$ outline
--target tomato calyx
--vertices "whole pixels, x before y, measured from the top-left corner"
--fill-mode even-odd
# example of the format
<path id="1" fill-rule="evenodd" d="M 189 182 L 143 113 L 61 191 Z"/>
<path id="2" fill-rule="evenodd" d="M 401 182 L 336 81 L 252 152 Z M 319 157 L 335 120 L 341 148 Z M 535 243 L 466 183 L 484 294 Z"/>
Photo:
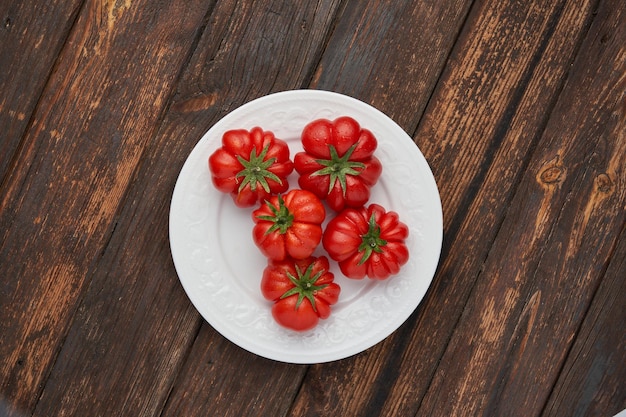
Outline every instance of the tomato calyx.
<path id="1" fill-rule="evenodd" d="M 272 215 L 260 215 L 256 218 L 267 221 L 274 223 L 265 233 L 267 235 L 277 230 L 281 234 L 285 234 L 292 225 L 293 224 L 294 216 L 286 206 L 284 200 L 280 194 L 278 196 L 278 208 L 266 199 L 265 203 L 272 212 Z"/>
<path id="2" fill-rule="evenodd" d="M 381 238 L 380 239 L 381 230 L 380 226 L 376 222 L 373 212 L 369 221 L 369 228 L 367 232 L 361 236 L 362 242 L 358 248 L 359 252 L 363 252 L 363 255 L 357 265 L 361 265 L 367 261 L 373 252 L 382 253 L 383 251 L 382 247 L 386 245 L 387 241 Z"/>
<path id="3" fill-rule="evenodd" d="M 309 300 L 314 311 L 317 311 L 316 306 L 315 298 L 314 296 L 316 292 L 323 289 L 329 284 L 315 285 L 315 283 L 326 271 L 322 269 L 312 276 L 311 276 L 314 265 L 312 262 L 303 273 L 298 265 L 295 266 L 297 277 L 289 272 L 285 272 L 288 278 L 293 283 L 294 287 L 284 293 L 279 299 L 283 299 L 291 296 L 297 294 L 298 298 L 295 305 L 295 310 L 297 310 L 302 302 L 305 298 Z"/>
<path id="4" fill-rule="evenodd" d="M 275 174 L 267 169 L 272 166 L 277 159 L 274 157 L 264 161 L 270 146 L 269 144 L 264 147 L 258 156 L 256 148 L 254 146 L 247 161 L 240 155 L 236 156 L 238 160 L 244 168 L 244 169 L 237 173 L 236 178 L 244 177 L 239 187 L 238 191 L 241 192 L 247 184 L 250 184 L 250 190 L 255 191 L 258 184 L 260 184 L 264 191 L 268 193 L 271 192 L 267 180 L 268 178 L 282 185 L 282 180 Z"/>
<path id="5" fill-rule="evenodd" d="M 339 181 L 343 194 L 345 197 L 347 187 L 346 180 L 346 175 L 351 175 L 356 176 L 361 173 L 354 168 L 365 168 L 365 163 L 349 160 L 357 145 L 356 143 L 350 147 L 342 157 L 339 157 L 336 149 L 333 145 L 329 145 L 330 159 L 316 159 L 316 162 L 325 167 L 310 174 L 315 176 L 330 175 L 329 188 L 328 192 L 330 193 L 334 187 L 337 181 Z"/>

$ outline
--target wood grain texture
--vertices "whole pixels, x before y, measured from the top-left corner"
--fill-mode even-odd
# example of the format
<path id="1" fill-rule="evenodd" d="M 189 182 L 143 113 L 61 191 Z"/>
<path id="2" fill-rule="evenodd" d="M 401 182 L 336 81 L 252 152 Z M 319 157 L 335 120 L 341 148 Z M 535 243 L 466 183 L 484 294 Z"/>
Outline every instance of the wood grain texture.
<path id="1" fill-rule="evenodd" d="M 565 3 L 546 5 L 542 2 L 533 2 L 522 8 L 517 4 L 478 4 L 472 10 L 418 129 L 415 139 L 431 164 L 439 186 L 444 212 L 444 244 L 442 261 L 429 293 L 418 310 L 401 329 L 370 352 L 375 369 L 368 374 L 370 394 L 353 399 L 343 395 L 353 381 L 358 380 L 361 366 L 339 364 L 339 369 L 324 365 L 314 366 L 308 374 L 321 378 L 320 385 L 330 387 L 323 399 L 310 393 L 320 391 L 305 384 L 295 405 L 296 415 L 305 410 L 312 416 L 321 410 L 339 414 L 347 410 L 356 415 L 412 415 L 420 411 L 421 404 L 450 337 L 461 315 L 475 281 L 479 275 L 506 212 L 507 204 L 497 204 L 510 199 L 531 151 L 542 131 L 546 115 L 551 109 L 581 38 L 594 9 L 589 3 L 582 10 L 579 4 Z M 325 374 L 333 378 L 336 374 L 343 375 L 340 381 L 323 379 Z M 443 415 L 435 408 L 432 415 Z"/>
<path id="2" fill-rule="evenodd" d="M 626 156 L 626 10 L 619 0 L 509 0 L 295 1 L 51 0 L 3 0 L 0 5 L 0 369 L 0 416 L 266 416 L 612 415 L 626 407 L 624 321 L 626 202 L 624 161 Z M 428 160 L 439 186 L 444 210 L 444 244 L 439 269 L 424 301 L 401 327 L 381 343 L 348 359 L 310 366 L 279 363 L 253 355 L 224 338 L 201 318 L 181 287 L 171 259 L 167 231 L 170 197 L 183 163 L 202 135 L 224 115 L 256 97 L 294 88 L 315 88 L 349 94 L 382 110 L 411 135 Z"/>
<path id="3" fill-rule="evenodd" d="M 398 1 L 390 2 L 371 0 L 372 1 L 347 2 L 341 17 L 325 50 L 310 87 L 343 93 L 362 100 L 384 112 L 409 133 L 413 133 L 462 26 L 471 2 L 466 0 L 426 1 Z"/>
<path id="4" fill-rule="evenodd" d="M 81 1 L 53 1 L 40 4 L 36 2 L 0 2 L 0 129 L 1 133 L 0 172 L 0 185 L 8 172 L 11 161 L 15 154 L 44 87 L 81 5 Z"/>
<path id="5" fill-rule="evenodd" d="M 554 384 L 595 291 L 604 273 L 626 219 L 626 190 L 616 184 L 626 183 L 626 172 L 620 163 L 626 155 L 625 122 L 623 111 L 625 62 L 621 39 L 616 44 L 601 46 L 596 31 L 614 31 L 620 17 L 598 14 L 573 67 L 573 73 L 562 93 L 519 187 L 506 217 L 421 406 L 420 413 L 514 415 L 523 410 L 524 415 L 539 415 L 542 411 L 550 388 Z M 616 186 L 603 187 L 605 182 Z"/>
<path id="6" fill-rule="evenodd" d="M 623 376 L 626 372 L 626 342 L 624 336 L 626 313 L 623 296 L 626 292 L 626 240 L 623 229 L 616 249 L 600 287 L 595 295 L 592 304 L 565 362 L 542 416 L 614 416 L 626 408 L 626 392 L 623 386 Z"/>
<path id="7" fill-rule="evenodd" d="M 199 1 L 182 6 L 177 2 L 161 2 L 158 8 L 146 2 L 92 2 L 83 7 L 42 96 L 18 157 L 21 167 L 3 185 L 0 207 L 1 260 L 21 259 L 20 262 L 2 262 L 0 269 L 4 279 L 1 293 L 0 334 L 9 335 L 0 341 L 0 357 L 4 358 L 0 372 L 3 395 L 19 410 L 32 411 L 44 381 L 70 323 L 83 289 L 90 279 L 91 269 L 110 233 L 114 216 L 138 162 L 149 133 L 154 131 L 154 123 L 160 116 L 198 26 L 206 12 Z M 172 15 L 177 16 L 173 27 Z"/>
<path id="8" fill-rule="evenodd" d="M 564 110 L 584 119 L 586 129 L 575 133 L 597 142 L 597 150 L 590 158 L 589 162 L 596 175 L 594 179 L 595 192 L 587 205 L 581 225 L 587 228 L 594 227 L 590 222 L 606 205 L 613 205 L 608 211 L 618 212 L 617 218 L 611 221 L 615 231 L 619 230 L 619 216 L 623 219 L 626 206 L 625 195 L 626 121 L 626 33 L 625 27 L 626 11 L 616 1 L 602 3 L 576 66 L 576 71 L 571 80 L 571 100 L 574 104 Z M 626 310 L 624 302 L 626 291 L 626 236 L 623 222 L 619 234 L 604 229 L 605 236 L 617 236 L 617 247 L 611 254 L 611 260 L 603 262 L 602 258 L 595 254 L 596 248 L 587 249 L 594 254 L 594 269 L 605 278 L 601 282 L 565 362 L 543 415 L 550 416 L 571 416 L 614 415 L 626 408 L 626 392 L 623 379 L 626 363 Z M 621 149 L 621 155 L 617 152 L 612 160 L 608 159 L 611 149 Z M 582 109 L 577 109 L 588 100 L 590 104 Z M 584 271 L 584 267 L 579 265 L 579 270 Z M 576 91 L 578 86 L 582 87 L 580 92 Z"/>
<path id="9" fill-rule="evenodd" d="M 193 349 L 180 376 L 174 387 L 166 407 L 163 412 L 162 416 L 192 416 L 217 415 L 227 417 L 233 417 L 246 415 L 255 416 L 285 416 L 308 367 L 302 365 L 296 365 L 277 362 L 254 355 L 235 346 L 229 341 L 219 335 L 209 325 L 204 325 L 194 344 Z"/>
<path id="10" fill-rule="evenodd" d="M 204 323 L 185 295 L 172 264 L 167 233 L 170 196 L 184 160 L 208 127 L 227 112 L 256 96 L 271 93 L 273 88 L 296 88 L 305 82 L 318 58 L 316 53 L 326 36 L 324 29 L 333 18 L 336 5 L 332 2 L 313 4 L 268 1 L 245 7 L 235 1 L 217 3 L 208 17 L 205 29 L 176 88 L 178 92 L 156 133 L 150 139 L 116 220 L 115 228 L 99 260 L 93 267 L 92 278 L 36 410 L 35 416 L 46 416 L 56 413 L 81 416 L 99 413 L 129 415 L 198 415 L 241 416 L 252 410 L 259 415 L 279 415 L 286 410 L 302 379 L 305 367 L 279 365 L 241 350 Z M 302 60 L 292 64 L 289 57 L 298 55 Z M 284 56 L 282 60 L 268 59 L 276 55 Z M 286 396 L 270 396 L 277 390 Z M 262 385 L 266 379 L 273 384 Z M 119 391 L 118 386 L 130 387 Z"/>
<path id="11" fill-rule="evenodd" d="M 272 92 L 307 87 L 316 64 L 322 52 L 336 12 L 340 2 L 336 0 L 319 0 L 306 5 L 297 5 L 279 1 L 268 1 L 252 5 L 233 1 L 219 2 L 216 11 L 211 15 L 202 39 L 185 71 L 184 80 L 177 87 L 177 93 L 173 99 L 172 112 L 189 117 L 198 116 L 198 123 L 204 123 L 203 132 L 208 129 L 216 111 L 223 115 L 244 103 Z M 207 119 L 207 112 L 213 116 Z"/>

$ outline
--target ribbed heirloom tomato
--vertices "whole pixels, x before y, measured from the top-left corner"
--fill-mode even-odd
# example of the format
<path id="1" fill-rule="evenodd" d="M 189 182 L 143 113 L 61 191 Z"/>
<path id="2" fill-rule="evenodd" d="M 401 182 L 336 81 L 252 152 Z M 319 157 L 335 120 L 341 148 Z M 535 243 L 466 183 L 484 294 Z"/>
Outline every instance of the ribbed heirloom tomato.
<path id="1" fill-rule="evenodd" d="M 240 207 L 249 207 L 254 206 L 273 195 L 287 191 L 289 185 L 286 177 L 293 171 L 293 163 L 290 159 L 290 151 L 286 142 L 275 137 L 272 132 L 264 131 L 257 126 L 248 131 L 244 129 L 230 130 L 224 133 L 222 139 L 222 145 L 210 156 L 208 161 L 213 183 L 218 190 L 231 195 L 235 204 Z"/>
<path id="2" fill-rule="evenodd" d="M 340 292 L 340 286 L 334 282 L 334 274 L 329 271 L 329 261 L 324 255 L 318 258 L 312 257 L 301 260 L 288 259 L 281 261 L 269 261 L 263 273 L 261 284 L 261 292 L 266 299 L 274 302 L 272 309 L 272 315 L 278 324 L 287 328 L 298 331 L 305 331 L 313 328 L 318 324 L 319 320 L 329 318 L 331 311 L 331 306 L 337 302 Z"/>
<path id="3" fill-rule="evenodd" d="M 322 224 L 325 218 L 325 209 L 320 199 L 307 190 L 294 189 L 283 195 L 273 196 L 252 213 L 252 217 L 255 224 L 253 228 L 253 237 L 254 241 L 264 255 L 272 260 L 282 260 L 288 257 L 303 259 L 310 256 L 320 243 L 322 236 Z"/>
<path id="4" fill-rule="evenodd" d="M 346 207 L 361 207 L 370 199 L 370 187 L 376 183 L 382 172 L 382 166 L 379 160 L 373 155 L 378 145 L 377 140 L 369 130 L 361 128 L 358 122 L 351 117 L 343 116 L 332 121 L 325 119 L 318 119 L 306 125 L 302 132 L 301 139 L 304 151 L 297 153 L 294 157 L 294 165 L 296 170 L 300 175 L 298 181 L 301 188 L 313 192 L 320 198 L 326 200 L 330 208 L 337 212 Z"/>
<path id="5" fill-rule="evenodd" d="M 365 277 L 382 280 L 398 273 L 400 269 L 409 259 L 409 252 L 405 242 L 409 232 L 408 227 L 400 221 L 396 212 L 386 210 L 378 204 L 372 204 L 367 207 L 363 207 L 359 209 L 345 209 L 329 222 L 323 236 L 323 246 L 333 260 L 337 261 L 342 272 L 347 278 L 361 279 Z"/>

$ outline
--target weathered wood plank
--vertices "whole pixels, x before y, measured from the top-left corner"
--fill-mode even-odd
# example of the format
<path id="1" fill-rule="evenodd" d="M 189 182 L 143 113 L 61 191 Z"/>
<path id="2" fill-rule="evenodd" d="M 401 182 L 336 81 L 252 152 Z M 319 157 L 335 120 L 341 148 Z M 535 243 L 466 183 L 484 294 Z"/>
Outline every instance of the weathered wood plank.
<path id="1" fill-rule="evenodd" d="M 113 226 L 112 222 L 148 139 L 162 113 L 189 49 L 209 5 L 200 1 L 185 2 L 161 1 L 157 5 L 149 1 L 111 1 L 88 1 L 82 9 L 42 96 L 18 157 L 18 166 L 3 185 L 0 203 L 0 273 L 3 277 L 0 295 L 0 332 L 3 336 L 0 342 L 0 382 L 5 400 L 20 413 L 32 411 L 75 311 L 83 289 L 90 279 L 92 265 L 105 244 Z"/>
<path id="2" fill-rule="evenodd" d="M 549 416 L 615 415 L 626 408 L 626 391 L 623 386 L 626 373 L 626 311 L 624 300 L 626 289 L 626 232 L 622 226 L 621 234 L 614 233 L 618 240 L 618 245 L 611 257 L 609 265 L 573 345 L 543 414 Z M 607 119 L 608 126 L 599 129 L 609 132 L 615 122 L 618 130 L 612 135 L 601 135 L 599 141 L 623 147 L 626 140 L 626 24 L 626 14 L 619 2 L 605 2 L 598 12 L 597 21 L 588 37 L 584 55 L 579 58 L 580 67 L 589 66 L 586 70 L 579 68 L 573 83 L 592 84 L 588 97 L 592 103 L 599 103 L 603 100 L 608 101 L 608 95 L 616 96 L 617 102 L 613 109 L 609 106 L 588 117 L 591 123 L 601 125 Z M 616 161 L 615 172 L 608 171 L 596 177 L 596 188 L 608 196 L 617 193 L 624 194 L 625 150 Z M 605 266 L 598 258 L 595 267 L 601 270 Z M 573 96 L 576 101 L 584 101 L 584 96 Z M 621 211 L 626 209 L 622 198 Z M 595 253 L 594 247 L 590 253 Z M 620 209 L 619 203 L 615 208 Z"/>
<path id="3" fill-rule="evenodd" d="M 605 411 L 624 400 L 618 383 L 624 371 L 610 362 L 621 352 L 605 346 L 620 336 L 601 332 L 618 324 L 623 311 L 615 296 L 624 292 L 624 217 L 623 124 L 626 112 L 622 93 L 624 54 L 609 57 L 623 43 L 623 14 L 616 1 L 604 2 L 575 66 L 570 65 L 599 1 L 476 3 L 434 94 L 433 89 L 470 2 L 320 2 L 309 6 L 278 1 L 175 4 L 171 2 L 87 2 L 30 123 L 16 161 L 24 166 L 0 186 L 0 273 L 7 278 L 0 281 L 0 414 L 34 414 L 38 415 L 410 415 L 457 410 L 512 414 L 506 399 L 535 415 L 549 394 L 549 381 L 561 377 L 544 413 L 560 415 L 563 402 L 572 410 Z M 427 299 L 403 327 L 378 346 L 344 361 L 310 367 L 279 364 L 245 353 L 204 324 L 185 296 L 169 259 L 167 236 L 168 199 L 182 163 L 202 133 L 223 114 L 246 101 L 269 92 L 310 85 L 354 95 L 384 110 L 413 135 L 434 169 L 444 200 L 446 238 L 441 267 Z M 205 32 L 179 84 L 176 75 L 200 30 Z M 336 30 L 317 70 L 313 71 L 330 29 Z M 557 104 L 562 81 L 573 67 L 572 77 Z M 511 266 L 498 256 L 525 257 Z M 335 28 L 332 23 L 337 8 L 345 13 Z M 216 10 L 204 21 L 201 15 L 215 3 Z M 535 217 L 536 228 L 516 220 Z M 519 299 L 497 298 L 502 294 L 520 294 Z M 181 11 L 190 19 L 180 25 Z M 475 355 L 485 361 L 463 361 Z"/>
<path id="4" fill-rule="evenodd" d="M 306 371 L 307 367 L 303 365 L 293 365 L 273 361 L 256 356 L 237 347 L 218 334 L 210 326 L 204 325 L 187 360 L 179 381 L 174 388 L 162 416 L 192 416 L 217 415 L 226 417 L 247 415 L 254 416 L 282 416 L 288 412 L 291 402 Z"/>
<path id="5" fill-rule="evenodd" d="M 623 162 L 626 157 L 626 115 L 624 111 L 624 95 L 626 83 L 626 37 L 624 12 L 618 1 L 602 1 L 563 91 L 519 187 L 503 224 L 421 406 L 419 413 L 453 415 L 539 415 L 542 411 L 596 290 L 602 279 L 626 220 L 626 173 Z M 599 394 L 604 388 L 596 385 L 594 395 Z"/>
<path id="6" fill-rule="evenodd" d="M 338 6 L 336 1 L 313 3 L 266 0 L 254 2 L 219 1 L 208 18 L 206 28 L 176 89 L 177 93 L 157 133 L 149 137 L 149 144 L 116 220 L 116 226 L 102 257 L 94 263 L 91 282 L 35 412 L 36 416 L 46 416 L 55 411 L 68 415 L 246 415 L 253 409 L 257 415 L 280 415 L 285 413 L 301 381 L 305 367 L 281 365 L 245 352 L 218 334 L 204 322 L 198 336 L 202 321 L 183 291 L 171 261 L 167 236 L 170 198 L 178 173 L 190 151 L 208 128 L 227 112 L 251 99 L 279 90 L 299 87 L 308 83 Z"/>
<path id="7" fill-rule="evenodd" d="M 547 416 L 614 416 L 626 408 L 626 390 L 624 390 L 624 377 L 626 373 L 626 341 L 625 337 L 626 309 L 624 305 L 624 294 L 626 294 L 626 244 L 625 231 L 622 231 L 617 249 L 612 255 L 610 264 L 590 307 L 565 364 L 546 407 L 542 415 Z"/>
<path id="8" fill-rule="evenodd" d="M 373 1 L 347 2 L 340 22 L 336 27 L 314 76 L 311 87 L 340 92 L 367 102 L 385 113 L 410 133 L 414 132 L 456 39 L 471 4 L 471 0 L 419 1 L 404 1 L 387 2 Z"/>
<path id="9" fill-rule="evenodd" d="M 360 415 L 413 415 L 417 412 L 476 279 L 490 250 L 521 174 L 526 167 L 528 155 L 539 138 L 572 59 L 591 18 L 594 5 L 589 2 L 559 2 L 555 4 L 536 1 L 523 3 L 477 3 L 473 8 L 416 133 L 415 140 L 431 164 L 440 189 L 444 211 L 444 247 L 442 260 L 431 289 L 420 308 L 399 331 L 367 353 L 369 359 L 359 357 L 338 363 L 311 367 L 295 406 L 297 415 L 354 413 Z M 358 391 L 358 398 L 343 396 L 356 381 L 361 381 L 363 368 L 367 368 L 368 392 Z"/>
<path id="10" fill-rule="evenodd" d="M 61 48 L 67 37 L 71 26 L 81 5 L 82 0 L 66 1 L 51 0 L 44 3 L 32 1 L 12 1 L 6 0 L 0 3 L 0 123 L 1 141 L 0 164 L 0 184 L 8 171 L 11 160 L 17 150 L 28 123 Z"/>

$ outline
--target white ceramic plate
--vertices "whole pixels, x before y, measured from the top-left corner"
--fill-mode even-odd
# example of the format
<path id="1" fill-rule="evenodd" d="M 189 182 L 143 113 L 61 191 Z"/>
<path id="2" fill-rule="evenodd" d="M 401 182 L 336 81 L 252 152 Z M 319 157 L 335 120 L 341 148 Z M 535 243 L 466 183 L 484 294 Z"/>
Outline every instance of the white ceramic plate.
<path id="1" fill-rule="evenodd" d="M 438 264 L 443 234 L 441 201 L 433 175 L 424 157 L 410 137 L 391 119 L 373 107 L 355 99 L 335 93 L 315 90 L 295 90 L 268 95 L 241 106 L 216 123 L 199 141 L 183 166 L 172 196 L 170 216 L 170 241 L 173 260 L 182 285 L 193 304 L 208 323 L 230 341 L 255 354 L 278 361 L 305 364 L 326 362 L 341 359 L 363 351 L 383 340 L 401 325 L 417 307 L 428 289 Z M 207 163 L 208 158 L 221 144 L 222 133 L 230 129 L 260 127 L 287 141 L 292 156 L 302 149 L 299 139 L 302 129 L 308 122 L 320 118 L 332 119 L 344 115 L 351 116 L 376 135 L 379 145 L 376 154 L 383 164 L 383 174 L 372 190 L 371 200 L 399 214 L 401 220 L 410 227 L 408 242 L 410 260 L 398 274 L 385 281 L 351 280 L 342 275 L 337 266 L 331 260 L 331 269 L 342 289 L 338 303 L 334 306 L 330 317 L 308 332 L 298 333 L 282 328 L 275 323 L 271 315 L 271 304 L 262 297 L 259 286 L 262 272 L 267 262 L 252 240 L 252 209 L 237 208 L 229 196 L 218 192 L 212 185 Z M 295 171 L 289 179 L 292 188 L 297 188 L 297 175 Z M 327 221 L 334 213 L 327 209 Z M 321 244 L 316 255 L 324 254 Z"/>

